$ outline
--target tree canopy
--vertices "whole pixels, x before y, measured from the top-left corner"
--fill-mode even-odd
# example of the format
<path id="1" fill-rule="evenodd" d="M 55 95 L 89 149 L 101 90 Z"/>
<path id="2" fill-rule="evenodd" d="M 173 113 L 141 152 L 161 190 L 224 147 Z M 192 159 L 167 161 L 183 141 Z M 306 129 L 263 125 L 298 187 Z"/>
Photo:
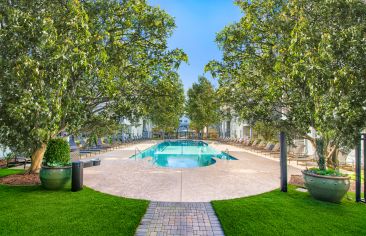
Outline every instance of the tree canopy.
<path id="1" fill-rule="evenodd" d="M 225 27 L 217 36 L 216 40 L 223 53 L 222 61 L 211 61 L 205 68 L 219 78 L 219 96 L 244 119 L 264 122 L 282 129 L 289 133 L 300 135 L 308 139 L 316 146 L 316 138 L 327 142 L 324 149 L 329 163 L 336 164 L 332 158 L 339 147 L 354 147 L 359 132 L 366 127 L 366 66 L 363 62 L 366 58 L 366 4 L 360 0 L 297 0 L 293 1 L 279 0 L 236 1 L 244 15 L 239 22 Z M 311 127 L 318 135 L 314 138 L 308 135 Z"/>
<path id="2" fill-rule="evenodd" d="M 207 127 L 219 121 L 219 105 L 215 89 L 208 79 L 202 76 L 198 77 L 198 83 L 193 83 L 192 87 L 188 90 L 187 95 L 186 110 L 187 114 L 191 121 L 190 125 L 199 131 L 203 130 L 203 128 Z"/>
<path id="3" fill-rule="evenodd" d="M 39 169 L 48 140 L 63 131 L 75 132 L 83 126 L 88 120 L 96 115 L 115 120 L 119 117 L 137 117 L 145 114 L 152 97 L 159 97 L 161 89 L 154 85 L 165 82 L 170 83 L 168 75 L 176 71 L 182 61 L 186 61 L 187 57 L 181 49 L 168 50 L 166 40 L 171 34 L 175 26 L 173 18 L 158 8 L 150 6 L 143 0 L 120 1 L 116 0 L 90 0 L 85 1 L 71 0 L 52 1 L 48 0 L 37 0 L 33 1 L 17 0 L 12 1 L 0 0 L 0 142 L 14 150 L 21 150 L 32 154 L 32 171 Z"/>
<path id="4" fill-rule="evenodd" d="M 179 125 L 179 119 L 182 115 L 184 111 L 184 104 L 185 98 L 183 85 L 176 72 L 172 72 L 166 76 L 166 78 L 158 82 L 157 87 L 161 89 L 161 96 L 151 97 L 151 103 L 147 110 L 148 119 L 149 118 L 153 124 L 155 129 L 165 132 L 172 132 L 176 131 Z"/>

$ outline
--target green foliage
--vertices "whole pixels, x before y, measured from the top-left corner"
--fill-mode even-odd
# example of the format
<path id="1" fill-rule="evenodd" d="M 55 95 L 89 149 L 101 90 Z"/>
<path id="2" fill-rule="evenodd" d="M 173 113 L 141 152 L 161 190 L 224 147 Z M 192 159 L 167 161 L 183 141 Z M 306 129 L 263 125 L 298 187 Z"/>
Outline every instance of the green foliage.
<path id="1" fill-rule="evenodd" d="M 0 199 L 6 199 L 6 201 L 0 201 L 1 216 L 0 219 L 0 235 L 43 235 L 47 234 L 58 235 L 128 235 L 134 235 L 136 229 L 148 206 L 148 201 L 123 198 L 98 192 L 86 187 L 81 191 L 77 192 L 71 192 L 69 187 L 64 189 L 64 191 L 45 191 L 39 186 L 32 186 L 28 187 L 16 186 L 18 187 L 0 185 Z M 38 216 L 38 220 L 33 221 L 27 224 L 18 222 L 26 222 L 33 216 Z M 44 230 L 47 225 L 47 231 Z"/>
<path id="2" fill-rule="evenodd" d="M 173 18 L 159 8 L 149 6 L 145 0 L 129 0 L 125 1 L 111 0 L 64 1 L 42 0 L 28 1 L 16 0 L 12 1 L 0 0 L 0 142 L 15 151 L 33 153 L 50 139 L 65 130 L 73 134 L 92 123 L 96 115 L 108 120 L 116 120 L 120 117 L 135 118 L 146 114 L 151 97 L 160 96 L 162 89 L 154 85 L 172 78 L 164 76 L 176 70 L 182 61 L 187 61 L 187 57 L 181 49 L 167 50 L 167 38 L 171 35 L 175 25 Z"/>
<path id="3" fill-rule="evenodd" d="M 25 171 L 21 169 L 12 169 L 4 168 L 0 168 L 0 177 L 4 177 L 9 175 L 18 174 L 23 174 Z"/>
<path id="4" fill-rule="evenodd" d="M 70 164 L 71 161 L 70 156 L 70 150 L 69 143 L 65 140 L 61 138 L 56 138 L 58 139 L 52 139 L 48 142 L 45 154 L 44 155 L 44 162 L 46 166 L 54 167 L 71 165 Z"/>
<path id="5" fill-rule="evenodd" d="M 12 152 L 7 153 L 4 157 L 4 159 L 8 162 L 16 157 L 16 154 Z"/>
<path id="6" fill-rule="evenodd" d="M 200 132 L 203 128 L 216 123 L 219 121 L 219 103 L 216 92 L 213 86 L 206 77 L 200 76 L 198 79 L 198 83 L 193 83 L 192 87 L 188 90 L 187 94 L 188 96 L 186 104 L 186 110 L 187 114 L 191 121 L 190 126 Z"/>
<path id="7" fill-rule="evenodd" d="M 343 177 L 347 176 L 347 174 L 343 174 L 341 173 L 337 170 L 336 170 L 329 168 L 325 170 L 326 169 L 315 168 L 311 168 L 307 170 L 305 170 L 309 173 L 316 174 L 316 175 L 333 176 Z"/>
<path id="8" fill-rule="evenodd" d="M 294 1 L 278 0 L 250 0 L 235 2 L 245 14 L 239 22 L 225 27 L 217 36 L 216 40 L 223 53 L 222 61 L 211 61 L 205 68 L 220 79 L 218 93 L 221 99 L 243 119 L 268 123 L 287 132 L 293 136 L 301 136 L 310 140 L 315 144 L 315 139 L 308 135 L 310 128 L 314 128 L 318 138 L 323 139 L 328 163 L 332 161 L 330 150 L 341 148 L 353 148 L 356 141 L 357 135 L 366 125 L 366 85 L 365 81 L 366 67 L 366 32 L 366 4 L 360 0 L 298 0 Z"/>
<path id="9" fill-rule="evenodd" d="M 277 129 L 270 124 L 268 124 L 261 122 L 256 122 L 253 128 L 255 132 L 257 132 L 266 142 L 276 140 L 279 132 L 278 129 Z"/>
<path id="10" fill-rule="evenodd" d="M 362 204 L 356 203 L 354 199 L 347 199 L 353 195 L 349 194 L 340 204 L 331 203 L 315 200 L 307 193 L 296 191 L 296 186 L 289 186 L 287 194 L 277 190 L 254 196 L 242 198 L 220 201 L 212 201 L 213 207 L 219 219 L 224 231 L 225 235 L 287 235 L 291 236 L 302 235 L 318 235 L 322 236 L 333 235 L 366 235 L 366 229 L 364 225 L 366 218 L 366 207 Z"/>
<path id="11" fill-rule="evenodd" d="M 91 144 L 96 146 L 98 138 L 104 137 L 116 134 L 116 133 L 122 129 L 122 124 L 119 123 L 118 120 L 106 117 L 101 115 L 95 114 L 85 121 L 83 125 L 78 131 L 78 133 L 82 134 L 90 138 L 88 140 L 93 140 Z"/>
<path id="12" fill-rule="evenodd" d="M 91 39 L 86 23 L 88 18 L 79 1 L 67 1 L 63 3 L 56 1 L 12 1 L 0 0 L 0 20 L 0 111 L 0 142 L 16 151 L 23 151 L 31 153 L 43 143 L 47 143 L 48 139 L 66 127 L 67 120 L 73 116 L 71 120 L 78 121 L 75 116 L 83 105 L 78 103 L 77 98 L 80 87 L 76 81 L 77 77 L 76 72 L 87 73 L 91 70 L 86 66 L 89 62 L 86 43 Z"/>
<path id="13" fill-rule="evenodd" d="M 160 93 L 155 96 L 150 97 L 150 104 L 147 110 L 147 114 L 149 118 L 155 127 L 155 129 L 159 131 L 170 132 L 174 132 L 178 127 L 179 123 L 179 119 L 182 115 L 184 110 L 184 90 L 183 85 L 176 72 L 172 72 L 166 75 L 166 77 L 157 82 L 156 85 L 157 89 L 160 89 Z"/>

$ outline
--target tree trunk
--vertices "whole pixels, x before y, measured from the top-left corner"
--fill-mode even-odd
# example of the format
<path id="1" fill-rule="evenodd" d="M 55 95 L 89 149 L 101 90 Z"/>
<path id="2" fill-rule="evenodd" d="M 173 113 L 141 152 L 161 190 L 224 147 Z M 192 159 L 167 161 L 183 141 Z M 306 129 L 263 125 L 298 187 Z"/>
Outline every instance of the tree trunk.
<path id="1" fill-rule="evenodd" d="M 336 169 L 338 164 L 337 161 L 338 163 L 337 153 L 338 149 L 337 146 L 330 146 L 328 150 L 327 151 L 326 155 L 327 161 L 328 166 L 330 166 L 334 169 Z"/>
<path id="2" fill-rule="evenodd" d="M 316 141 L 316 150 L 318 157 L 318 166 L 320 170 L 326 170 L 326 164 L 325 162 L 326 160 L 324 146 L 324 140 L 321 138 L 317 138 Z"/>
<path id="3" fill-rule="evenodd" d="M 31 166 L 29 170 L 27 171 L 30 173 L 39 173 L 41 166 L 44 154 L 46 150 L 46 146 L 48 146 L 44 143 L 42 143 L 41 146 L 36 149 L 32 154 L 31 160 L 32 160 Z"/>

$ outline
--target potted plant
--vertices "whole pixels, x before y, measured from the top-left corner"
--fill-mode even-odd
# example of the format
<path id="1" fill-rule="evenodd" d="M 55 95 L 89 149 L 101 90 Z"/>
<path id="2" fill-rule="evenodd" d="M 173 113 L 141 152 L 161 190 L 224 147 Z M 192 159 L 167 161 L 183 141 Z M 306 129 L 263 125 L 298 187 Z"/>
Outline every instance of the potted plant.
<path id="1" fill-rule="evenodd" d="M 340 202 L 350 188 L 350 176 L 341 173 L 337 170 L 329 168 L 326 168 L 324 141 L 324 140 L 320 138 L 316 140 L 316 149 L 318 157 L 318 168 L 313 168 L 302 171 L 304 177 L 305 185 L 309 192 L 315 199 L 332 202 Z"/>
<path id="2" fill-rule="evenodd" d="M 40 178 L 42 186 L 46 189 L 53 190 L 60 189 L 64 187 L 66 183 L 70 181 L 72 168 L 71 170 L 70 148 L 68 142 L 63 139 L 59 138 L 57 139 L 51 139 L 48 143 L 46 151 L 44 155 L 44 160 L 43 165 L 40 171 Z"/>

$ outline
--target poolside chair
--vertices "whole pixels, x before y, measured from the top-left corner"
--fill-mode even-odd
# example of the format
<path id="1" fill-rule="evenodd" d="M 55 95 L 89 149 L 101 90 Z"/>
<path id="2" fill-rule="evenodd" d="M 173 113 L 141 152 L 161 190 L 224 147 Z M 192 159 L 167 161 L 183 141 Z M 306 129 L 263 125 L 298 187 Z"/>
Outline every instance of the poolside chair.
<path id="1" fill-rule="evenodd" d="M 250 145 L 251 141 L 250 139 L 248 139 L 244 140 L 241 144 L 241 147 L 244 148 L 248 147 Z"/>
<path id="2" fill-rule="evenodd" d="M 350 153 L 347 153 L 341 150 L 338 150 L 337 156 L 338 162 L 338 167 L 346 170 L 353 171 L 354 169 L 354 163 L 348 162 L 347 163 L 348 155 Z"/>
<path id="3" fill-rule="evenodd" d="M 272 151 L 272 150 L 275 146 L 276 145 L 270 142 L 268 142 L 265 148 L 257 151 L 259 152 L 257 153 L 264 153 Z"/>
<path id="4" fill-rule="evenodd" d="M 85 147 L 86 145 L 86 144 L 85 140 L 81 138 L 80 141 L 80 145 L 81 147 Z"/>
<path id="5" fill-rule="evenodd" d="M 78 150 L 78 146 L 76 144 L 75 139 L 73 135 L 70 135 L 69 139 L 69 143 L 70 149 L 71 151 L 75 151 Z"/>
<path id="6" fill-rule="evenodd" d="M 255 140 L 251 143 L 249 142 L 248 146 L 245 146 L 246 149 L 249 149 L 256 146 L 261 142 L 259 141 L 261 140 L 257 139 Z"/>
<path id="7" fill-rule="evenodd" d="M 267 142 L 265 141 L 261 141 L 260 143 L 256 145 L 251 147 L 251 151 L 258 152 L 256 151 L 261 150 L 265 148 L 267 144 Z"/>
<path id="8" fill-rule="evenodd" d="M 235 138 L 232 143 L 232 144 L 236 146 L 241 142 L 241 138 Z"/>
<path id="9" fill-rule="evenodd" d="M 296 161 L 297 165 L 300 162 L 305 162 L 313 160 L 313 158 L 308 155 L 307 154 L 305 150 L 305 145 L 303 144 L 301 144 L 297 146 L 292 150 L 288 152 L 288 160 L 289 164 L 291 161 Z"/>
<path id="10" fill-rule="evenodd" d="M 271 150 L 264 152 L 265 155 L 269 155 L 270 157 L 277 155 L 281 154 L 280 153 L 280 143 L 276 143 L 272 149 L 273 150 Z"/>

